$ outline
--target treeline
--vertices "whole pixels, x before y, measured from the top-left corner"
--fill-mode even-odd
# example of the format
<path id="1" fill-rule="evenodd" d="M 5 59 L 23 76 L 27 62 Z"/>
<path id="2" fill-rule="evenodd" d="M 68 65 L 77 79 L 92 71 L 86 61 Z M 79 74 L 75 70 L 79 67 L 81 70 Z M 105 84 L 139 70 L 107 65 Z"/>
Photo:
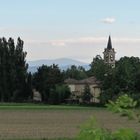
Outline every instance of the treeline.
<path id="1" fill-rule="evenodd" d="M 28 66 L 26 62 L 26 57 L 27 53 L 23 51 L 23 47 L 24 43 L 20 38 L 17 39 L 17 43 L 15 44 L 14 40 L 10 37 L 7 41 L 5 37 L 1 38 L 0 39 L 0 102 L 29 102 L 33 100 L 33 89 L 35 89 L 40 92 L 42 100 L 42 102 L 53 104 L 54 104 L 64 103 L 66 98 L 67 100 L 71 94 L 69 89 L 68 86 L 64 85 L 64 79 L 68 78 L 72 78 L 81 79 L 87 77 L 86 74 L 85 70 L 81 67 L 72 66 L 72 67 L 67 70 L 62 72 L 57 65 L 48 66 L 42 65 L 44 66 L 39 67 L 37 72 L 33 74 L 27 72 Z"/>
<path id="2" fill-rule="evenodd" d="M 133 98 L 133 99 L 137 100 L 140 105 L 140 59 L 137 57 L 122 57 L 120 60 L 116 61 L 116 65 L 115 68 L 110 68 L 112 67 L 104 63 L 104 61 L 100 55 L 97 55 L 93 60 L 90 65 L 90 69 L 86 71 L 83 67 L 79 67 L 73 66 L 65 71 L 61 72 L 58 66 L 55 65 L 51 66 L 43 66 L 39 68 L 37 72 L 33 75 L 34 79 L 33 81 L 36 83 L 35 86 L 40 92 L 43 96 L 43 100 L 48 102 L 47 99 L 49 99 L 49 95 L 51 97 L 52 92 L 51 94 L 52 89 L 55 90 L 55 85 L 59 85 L 60 87 L 63 85 L 63 81 L 68 78 L 71 78 L 79 80 L 82 79 L 92 76 L 94 76 L 99 80 L 101 81 L 101 89 L 100 102 L 101 104 L 105 104 L 110 100 L 116 100 L 120 95 L 127 94 Z M 82 93 L 83 97 L 81 98 L 89 98 L 90 96 L 89 91 L 87 92 L 89 96 L 87 97 L 83 94 Z M 55 97 L 58 98 L 57 91 L 53 97 L 53 100 Z M 66 94 L 69 95 L 71 94 Z M 70 96 L 65 96 L 68 97 Z"/>
<path id="3" fill-rule="evenodd" d="M 137 57 L 122 57 L 120 60 L 116 61 L 116 67 L 112 68 L 104 63 L 104 61 L 101 56 L 97 55 L 93 60 L 90 65 L 90 69 L 86 71 L 83 67 L 77 67 L 73 65 L 65 71 L 61 71 L 58 65 L 46 66 L 44 65 L 39 67 L 37 72 L 33 74 L 27 72 L 28 66 L 26 62 L 26 57 L 27 53 L 23 51 L 23 46 L 24 42 L 18 37 L 16 45 L 11 37 L 7 40 L 4 38 L 0 38 L 0 102 L 17 102 L 32 101 L 33 97 L 32 89 L 35 89 L 41 93 L 42 102 L 54 104 L 64 103 L 70 96 L 71 94 L 68 86 L 64 85 L 64 79 L 71 78 L 79 80 L 90 77 L 90 76 L 94 76 L 101 81 L 101 86 L 102 92 L 99 98 L 101 103 L 104 104 L 108 102 L 108 100 L 115 100 L 119 96 L 123 94 L 128 94 L 135 99 L 140 103 L 139 99 L 140 95 L 140 59 Z M 87 97 L 83 95 L 83 98 L 87 98 Z"/>
<path id="4" fill-rule="evenodd" d="M 31 74 L 28 74 L 27 71 L 28 66 L 26 63 L 25 58 L 27 53 L 23 51 L 23 46 L 24 42 L 19 38 L 17 39 L 17 43 L 15 46 L 14 40 L 11 38 L 10 37 L 8 41 L 4 38 L 0 38 L 0 101 L 3 102 L 18 102 L 26 100 L 29 98 L 31 98 L 32 91 L 30 85 L 31 79 Z"/>
<path id="5" fill-rule="evenodd" d="M 104 60 L 99 56 L 96 56 L 91 64 L 91 69 L 89 70 L 89 74 L 91 74 L 95 75 L 98 79 L 102 81 L 102 87 L 101 85 L 102 91 L 100 98 L 101 103 L 103 103 L 104 104 L 108 102 L 108 100 L 113 100 L 117 99 L 120 95 L 127 94 L 133 98 L 133 99 L 137 100 L 140 105 L 140 58 L 136 57 L 123 57 L 119 59 L 121 60 L 116 61 L 116 65 L 113 69 L 109 66 L 104 64 Z"/>
<path id="6" fill-rule="evenodd" d="M 38 71 L 32 75 L 33 87 L 38 91 L 41 93 L 42 101 L 46 103 L 53 104 L 55 104 L 66 103 L 66 99 L 70 99 L 68 98 L 72 95 L 71 94 L 70 90 L 68 86 L 64 84 L 64 80 L 68 78 L 73 78 L 78 80 L 79 79 L 83 79 L 87 77 L 87 76 L 86 72 L 84 68 L 80 66 L 81 67 L 72 66 L 65 71 L 61 71 L 59 67 L 57 67 L 59 66 L 54 64 L 50 66 L 46 66 L 44 65 L 38 68 Z"/>
<path id="7" fill-rule="evenodd" d="M 53 104 L 57 104 L 65 102 L 65 99 L 69 97 L 70 93 L 70 91 L 68 87 L 63 84 L 64 78 L 63 74 L 57 65 L 48 66 L 42 65 L 44 66 L 39 67 L 37 72 L 33 74 L 33 85 L 35 89 L 41 93 L 42 101 L 43 102 Z"/>

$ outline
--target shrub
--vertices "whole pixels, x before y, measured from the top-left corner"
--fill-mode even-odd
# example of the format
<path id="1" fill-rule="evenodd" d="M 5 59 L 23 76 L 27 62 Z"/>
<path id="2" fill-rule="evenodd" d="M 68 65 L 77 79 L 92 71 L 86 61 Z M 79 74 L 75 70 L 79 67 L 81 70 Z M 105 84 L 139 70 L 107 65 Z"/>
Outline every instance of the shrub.
<path id="1" fill-rule="evenodd" d="M 107 108 L 113 112 L 118 113 L 122 114 L 120 115 L 122 116 L 126 116 L 130 119 L 134 119 L 135 118 L 135 114 L 133 110 L 131 109 L 134 109 L 137 104 L 137 102 L 135 101 L 130 97 L 126 94 L 121 96 L 115 101 L 116 102 L 111 101 L 110 100 L 108 104 L 106 104 Z"/>
<path id="2" fill-rule="evenodd" d="M 81 128 L 81 130 L 77 138 L 77 140 L 111 140 L 111 136 L 109 132 L 106 130 L 100 127 L 97 122 L 95 118 L 91 118 L 89 121 L 84 124 Z"/>
<path id="3" fill-rule="evenodd" d="M 97 122 L 95 118 L 92 118 L 88 121 L 83 125 L 82 124 L 81 130 L 77 138 L 75 139 L 78 140 L 140 140 L 140 136 L 135 132 L 131 129 L 125 128 L 123 128 L 111 133 L 111 132 L 106 129 L 101 128 Z"/>
<path id="4" fill-rule="evenodd" d="M 138 136 L 137 133 L 136 133 L 131 129 L 126 128 L 124 129 L 120 129 L 115 132 L 111 135 L 113 135 L 113 140 L 138 140 Z"/>
<path id="5" fill-rule="evenodd" d="M 112 133 L 107 130 L 100 127 L 97 122 L 95 118 L 91 118 L 90 120 L 81 127 L 81 130 L 77 138 L 77 140 L 140 140 L 140 136 L 135 132 L 131 129 L 125 128 L 120 129 Z M 109 104 L 106 105 L 108 108 L 110 110 L 117 113 L 121 113 L 122 116 L 128 116 L 129 119 L 133 119 L 135 114 L 134 115 L 134 111 L 132 109 L 138 104 L 134 100 L 127 95 L 126 94 L 121 96 L 114 102 L 113 101 L 109 101 Z"/>

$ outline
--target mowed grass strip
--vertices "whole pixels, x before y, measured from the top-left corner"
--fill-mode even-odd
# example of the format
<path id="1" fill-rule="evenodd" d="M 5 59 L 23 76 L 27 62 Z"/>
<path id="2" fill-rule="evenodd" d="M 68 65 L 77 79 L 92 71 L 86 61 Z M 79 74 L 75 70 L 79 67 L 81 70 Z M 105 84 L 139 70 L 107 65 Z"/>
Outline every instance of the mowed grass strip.
<path id="1" fill-rule="evenodd" d="M 56 138 L 50 139 L 46 138 L 43 138 L 39 139 L 9 139 L 12 140 L 75 140 L 75 138 Z"/>
<path id="2" fill-rule="evenodd" d="M 100 109 L 104 109 L 105 108 L 101 108 L 89 106 L 84 106 L 76 105 L 78 106 L 74 105 L 50 105 L 40 104 L 36 104 L 28 103 L 30 104 L 26 103 L 1 103 L 0 106 L 0 110 L 1 110 L 5 109 L 3 110 L 9 109 L 7 110 L 11 109 L 15 110 L 17 109 L 21 110 L 21 109 L 25 110 L 24 109 L 26 110 L 29 109 L 33 110 L 31 109 L 39 109 L 39 110 L 43 109 L 47 110 L 45 109 L 52 110 L 91 110 L 95 109 L 93 110 L 98 109 L 96 110 Z"/>

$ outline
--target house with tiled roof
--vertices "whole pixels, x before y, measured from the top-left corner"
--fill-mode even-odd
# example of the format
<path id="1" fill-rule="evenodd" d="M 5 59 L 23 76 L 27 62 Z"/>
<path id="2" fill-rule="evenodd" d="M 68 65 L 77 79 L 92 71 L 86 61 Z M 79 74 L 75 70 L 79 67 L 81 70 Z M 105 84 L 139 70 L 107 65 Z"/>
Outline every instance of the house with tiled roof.
<path id="1" fill-rule="evenodd" d="M 67 79 L 63 82 L 66 82 L 64 83 L 68 85 L 72 94 L 72 98 L 76 100 L 79 100 L 80 102 L 80 98 L 84 91 L 86 85 L 88 85 L 89 86 L 91 95 L 92 95 L 91 102 L 96 103 L 100 102 L 99 101 L 99 97 L 101 92 L 100 86 L 101 82 L 98 80 L 93 76 L 82 80 L 70 79 L 72 78 Z"/>

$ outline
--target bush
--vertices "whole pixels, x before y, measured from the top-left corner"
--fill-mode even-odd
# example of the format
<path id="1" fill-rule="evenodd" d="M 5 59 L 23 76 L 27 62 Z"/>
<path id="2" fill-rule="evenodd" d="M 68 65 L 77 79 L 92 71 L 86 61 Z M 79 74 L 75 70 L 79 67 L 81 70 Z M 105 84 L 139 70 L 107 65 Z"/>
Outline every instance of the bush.
<path id="1" fill-rule="evenodd" d="M 137 102 L 135 101 L 130 97 L 126 94 L 121 96 L 114 102 L 113 101 L 109 101 L 108 105 L 107 103 L 106 105 L 108 109 L 115 113 L 120 113 L 122 117 L 123 116 L 126 116 L 130 119 L 134 119 L 135 115 L 134 111 L 131 109 L 135 108 L 135 107 L 137 104 Z"/>
<path id="2" fill-rule="evenodd" d="M 77 138 L 77 140 L 140 140 L 140 136 L 135 132 L 131 129 L 125 128 L 123 128 L 111 133 L 111 132 L 107 130 L 100 127 L 97 122 L 95 118 L 91 118 L 90 120 L 81 127 L 81 130 Z M 127 95 L 126 94 L 121 96 L 115 101 L 117 102 L 109 101 L 109 104 L 106 105 L 108 108 L 110 110 L 117 113 L 119 112 L 123 116 L 128 116 L 129 119 L 132 119 L 134 116 L 135 115 L 133 110 L 132 109 L 138 104 L 134 100 Z"/>
<path id="3" fill-rule="evenodd" d="M 140 136 L 131 129 L 126 128 L 120 129 L 116 131 L 111 133 L 111 132 L 106 129 L 101 128 L 97 122 L 95 118 L 91 118 L 89 121 L 84 124 L 81 128 L 81 130 L 76 140 L 140 140 Z"/>
<path id="4" fill-rule="evenodd" d="M 120 129 L 115 132 L 111 135 L 113 135 L 113 140 L 138 140 L 138 136 L 137 133 L 136 133 L 131 129 L 126 128 L 124 129 Z"/>
<path id="5" fill-rule="evenodd" d="M 95 118 L 91 118 L 90 120 L 81 127 L 81 130 L 77 138 L 77 140 L 111 140 L 111 136 L 109 132 L 106 130 L 100 127 L 97 122 Z"/>

